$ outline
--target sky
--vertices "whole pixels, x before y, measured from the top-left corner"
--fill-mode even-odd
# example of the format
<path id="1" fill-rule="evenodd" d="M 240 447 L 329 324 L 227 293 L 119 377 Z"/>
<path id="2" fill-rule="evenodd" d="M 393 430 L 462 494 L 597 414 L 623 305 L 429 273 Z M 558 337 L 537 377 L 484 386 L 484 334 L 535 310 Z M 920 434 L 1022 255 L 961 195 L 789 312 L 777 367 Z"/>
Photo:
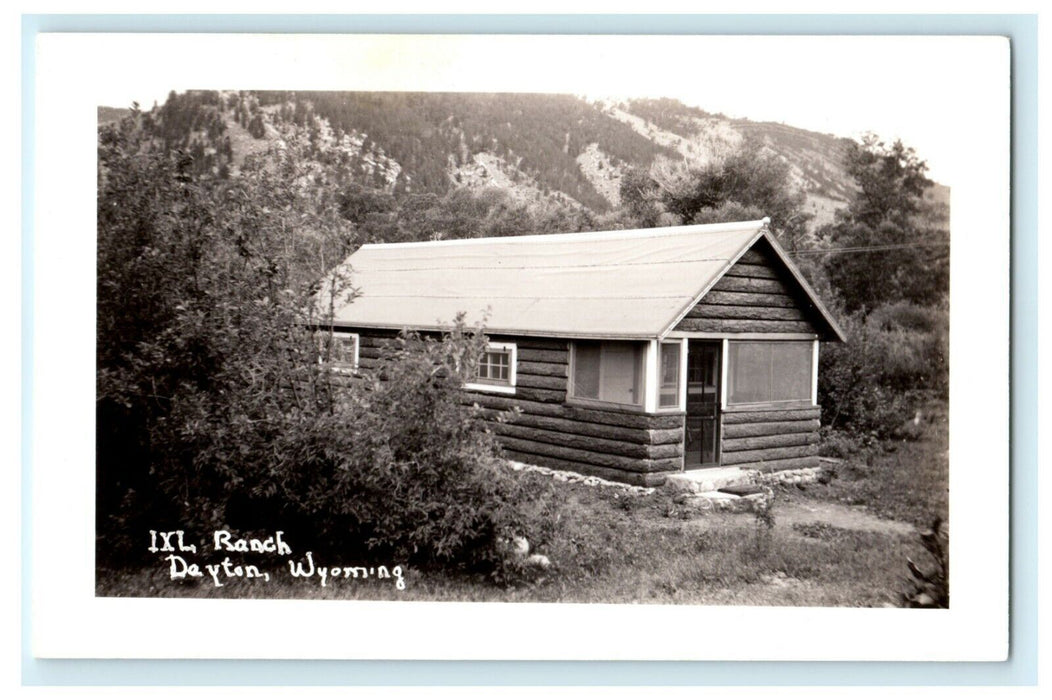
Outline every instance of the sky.
<path id="1" fill-rule="evenodd" d="M 99 85 L 98 104 L 125 106 L 135 99 L 145 108 L 164 100 L 170 89 L 257 89 L 427 90 L 552 92 L 615 97 L 671 97 L 711 112 L 773 122 L 854 138 L 870 130 L 886 140 L 901 139 L 927 161 L 931 178 L 952 186 L 957 169 L 970 166 L 954 117 L 962 110 L 976 110 L 992 99 L 1007 99 L 1007 41 L 986 37 L 942 37 L 538 36 L 433 35 L 421 36 L 226 36 L 219 44 L 215 35 L 153 35 L 144 61 L 124 62 L 121 72 Z M 186 51 L 188 42 L 193 45 L 194 61 Z"/>

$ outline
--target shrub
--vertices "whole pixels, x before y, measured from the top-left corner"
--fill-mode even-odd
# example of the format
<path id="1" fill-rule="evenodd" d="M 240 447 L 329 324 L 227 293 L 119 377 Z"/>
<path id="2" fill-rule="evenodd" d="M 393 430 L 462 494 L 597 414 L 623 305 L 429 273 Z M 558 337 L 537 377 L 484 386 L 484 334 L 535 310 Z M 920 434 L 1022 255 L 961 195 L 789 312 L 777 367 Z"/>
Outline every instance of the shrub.
<path id="1" fill-rule="evenodd" d="M 849 342 L 827 344 L 821 352 L 819 378 L 819 400 L 824 410 L 825 423 L 831 427 L 845 429 L 857 435 L 869 434 L 876 438 L 899 437 L 908 438 L 912 433 L 906 426 L 915 417 L 918 406 L 932 396 L 945 397 L 948 386 L 948 311 L 944 308 L 928 308 L 902 302 L 877 309 L 867 316 L 860 312 L 842 318 Z"/>
<path id="2" fill-rule="evenodd" d="M 518 507 L 526 498 L 525 490 L 500 463 L 499 450 L 473 409 L 458 404 L 458 388 L 474 371 L 485 337 L 458 327 L 442 339 L 404 335 L 385 352 L 374 375 L 348 381 L 319 364 L 312 327 L 325 325 L 316 303 L 319 277 L 346 254 L 353 241 L 335 198 L 303 186 L 303 164 L 293 153 L 306 145 L 290 141 L 275 166 L 248 162 L 236 181 L 222 182 L 198 178 L 184 154 L 156 150 L 135 125 L 136 116 L 100 133 L 98 221 L 97 426 L 97 559 L 119 563 L 146 551 L 142 543 L 148 529 L 180 529 L 204 537 L 213 529 L 282 529 L 319 548 L 427 563 L 495 566 L 494 541 L 522 527 Z M 342 294 L 338 278 L 324 288 Z"/>
<path id="3" fill-rule="evenodd" d="M 805 537 L 822 540 L 834 541 L 843 536 L 845 532 L 851 531 L 820 521 L 803 523 L 797 522 L 792 524 L 792 530 Z"/>
<path id="4" fill-rule="evenodd" d="M 936 517 L 930 530 L 921 534 L 921 541 L 931 560 L 931 564 L 923 569 L 907 557 L 907 566 L 912 577 L 909 581 L 908 589 L 902 595 L 903 604 L 907 607 L 916 608 L 949 608 L 949 533 L 947 524 L 940 517 Z"/>
<path id="5" fill-rule="evenodd" d="M 318 390 L 328 379 L 319 373 L 307 324 L 313 311 L 311 282 L 318 274 L 311 266 L 345 253 L 351 237 L 339 227 L 334 208 L 293 186 L 301 174 L 291 159 L 275 169 L 247 166 L 236 182 L 224 183 L 195 176 L 192 159 L 181 152 L 159 150 L 137 125 L 142 116 L 137 114 L 100 133 L 97 227 L 97 531 L 107 539 L 99 554 L 127 556 L 149 527 L 205 531 L 227 524 L 231 498 L 266 499 L 276 495 L 278 476 L 293 467 L 279 449 L 283 434 L 324 409 L 331 395 Z"/>
<path id="6" fill-rule="evenodd" d="M 499 447 L 487 430 L 478 409 L 460 404 L 460 385 L 474 374 L 486 338 L 480 333 L 466 333 L 461 326 L 440 340 L 405 332 L 383 350 L 378 366 L 352 387 L 303 440 L 301 478 L 292 482 L 287 492 L 304 514 L 311 514 L 317 537 L 333 547 L 362 549 L 376 556 L 396 557 L 419 563 L 466 564 L 491 568 L 500 564 L 501 555 L 496 544 L 502 538 L 521 533 L 523 522 L 520 505 L 526 498 L 525 490 L 503 463 Z"/>
<path id="7" fill-rule="evenodd" d="M 863 450 L 872 447 L 876 440 L 872 434 L 861 434 L 840 430 L 832 429 L 827 426 L 821 426 L 820 433 L 819 455 L 839 459 L 845 459 L 857 454 Z"/>

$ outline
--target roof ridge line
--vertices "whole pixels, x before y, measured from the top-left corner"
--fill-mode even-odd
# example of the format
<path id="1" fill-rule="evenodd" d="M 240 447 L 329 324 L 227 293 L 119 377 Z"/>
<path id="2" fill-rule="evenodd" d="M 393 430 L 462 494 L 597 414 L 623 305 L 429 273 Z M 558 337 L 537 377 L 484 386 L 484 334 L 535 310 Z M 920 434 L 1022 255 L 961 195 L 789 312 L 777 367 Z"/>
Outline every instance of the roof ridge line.
<path id="1" fill-rule="evenodd" d="M 369 243 L 361 245 L 359 250 L 368 249 L 421 248 L 501 242 L 516 244 L 543 241 L 551 242 L 630 239 L 637 238 L 666 237 L 696 233 L 721 233 L 755 228 L 760 229 L 769 224 L 769 217 L 759 220 L 650 228 L 541 234 L 518 235 L 447 239 L 434 241 L 415 241 L 388 243 Z"/>

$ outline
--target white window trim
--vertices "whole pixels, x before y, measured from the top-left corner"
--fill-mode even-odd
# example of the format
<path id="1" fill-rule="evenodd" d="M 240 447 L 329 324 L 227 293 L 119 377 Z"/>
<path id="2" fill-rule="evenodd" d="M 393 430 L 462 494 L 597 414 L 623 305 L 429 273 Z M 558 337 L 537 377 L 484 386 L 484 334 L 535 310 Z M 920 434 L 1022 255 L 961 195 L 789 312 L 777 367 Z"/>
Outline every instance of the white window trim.
<path id="1" fill-rule="evenodd" d="M 812 376 L 811 399 L 812 406 L 817 406 L 818 371 L 819 361 L 819 342 L 816 338 L 813 342 L 812 363 Z"/>
<path id="2" fill-rule="evenodd" d="M 660 359 L 660 343 L 656 340 L 650 340 L 647 345 L 644 363 L 644 410 L 648 413 L 656 413 L 659 404 L 658 397 L 660 391 L 659 371 Z"/>
<path id="3" fill-rule="evenodd" d="M 655 407 L 652 413 L 670 413 L 681 412 L 685 410 L 687 393 L 686 385 L 688 368 L 687 358 L 688 342 L 687 338 L 675 338 L 657 342 L 657 353 L 658 357 L 657 370 L 654 379 L 653 389 L 649 392 L 654 394 Z M 660 358 L 661 346 L 666 344 L 671 345 L 678 345 L 680 349 L 678 373 L 679 377 L 677 395 L 677 404 L 669 406 L 662 406 L 660 402 L 661 387 L 660 364 Z"/>
<path id="4" fill-rule="evenodd" d="M 486 351 L 509 352 L 509 379 L 508 384 L 498 384 L 479 382 L 469 382 L 464 384 L 465 389 L 474 391 L 514 395 L 516 391 L 517 375 L 517 347 L 516 343 L 488 342 Z"/>
<path id="5" fill-rule="evenodd" d="M 349 366 L 344 363 L 337 362 L 330 360 L 326 361 L 324 357 L 320 356 L 318 360 L 320 364 L 328 365 L 332 371 L 340 373 L 357 373 L 359 365 L 361 342 L 359 333 L 340 331 L 331 331 L 332 338 L 354 338 L 354 355 L 353 366 Z M 319 331 L 319 338 L 323 339 L 330 331 Z"/>
<path id="6" fill-rule="evenodd" d="M 720 406 L 721 410 L 726 410 L 728 405 L 728 381 L 729 355 L 729 339 L 723 338 L 721 344 L 721 349 L 720 358 L 721 362 L 720 375 Z"/>
<path id="7" fill-rule="evenodd" d="M 679 409 L 686 412 L 688 389 L 687 385 L 689 365 L 688 363 L 689 341 L 687 338 L 681 338 L 681 344 L 680 367 L 680 384 Z"/>

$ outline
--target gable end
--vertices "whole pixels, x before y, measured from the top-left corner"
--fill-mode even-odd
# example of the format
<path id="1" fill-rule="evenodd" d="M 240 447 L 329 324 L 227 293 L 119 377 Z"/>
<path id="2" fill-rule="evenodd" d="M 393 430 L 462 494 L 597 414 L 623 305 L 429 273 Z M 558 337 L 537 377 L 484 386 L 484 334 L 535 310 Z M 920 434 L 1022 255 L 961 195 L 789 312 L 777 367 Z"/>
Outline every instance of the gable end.
<path id="1" fill-rule="evenodd" d="M 771 333 L 814 334 L 823 339 L 835 339 L 835 334 L 804 290 L 779 258 L 768 241 L 760 237 L 685 315 L 673 329 L 678 331 L 724 333 Z"/>

